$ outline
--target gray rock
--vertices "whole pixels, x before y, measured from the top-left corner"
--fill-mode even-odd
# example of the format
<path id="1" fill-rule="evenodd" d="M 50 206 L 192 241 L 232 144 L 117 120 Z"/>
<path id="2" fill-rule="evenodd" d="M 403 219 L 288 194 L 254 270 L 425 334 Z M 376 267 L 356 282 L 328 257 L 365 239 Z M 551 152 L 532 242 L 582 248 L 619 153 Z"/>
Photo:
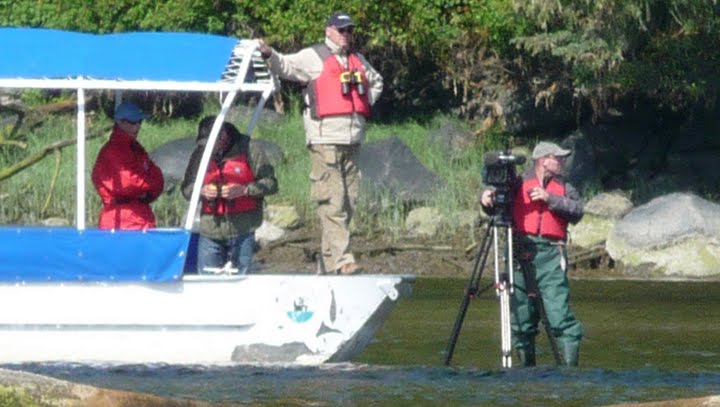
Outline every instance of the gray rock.
<path id="1" fill-rule="evenodd" d="M 611 257 L 622 262 L 625 266 L 626 272 L 648 274 L 658 276 L 702 277 L 720 274 L 720 205 L 710 202 L 690 193 L 673 193 L 655 199 L 631 211 L 617 223 L 608 237 L 606 248 Z"/>
<path id="2" fill-rule="evenodd" d="M 475 142 L 475 136 L 471 131 L 454 122 L 447 122 L 437 128 L 430 131 L 428 137 L 429 143 L 437 146 L 444 152 L 447 157 L 454 157 L 470 148 Z"/>
<path id="3" fill-rule="evenodd" d="M 586 248 L 591 248 L 605 243 L 616 222 L 632 209 L 632 202 L 622 194 L 617 192 L 610 193 L 601 193 L 592 198 L 584 207 L 585 215 L 579 223 L 568 228 L 572 244 Z"/>
<path id="4" fill-rule="evenodd" d="M 287 229 L 295 229 L 301 226 L 303 222 L 295 207 L 290 205 L 268 205 L 265 210 L 267 221 L 276 226 Z"/>
<path id="5" fill-rule="evenodd" d="M 427 207 L 420 207 L 412 210 L 408 215 L 405 222 L 406 229 L 411 236 L 434 237 L 443 222 L 443 216 L 437 208 Z"/>
<path id="6" fill-rule="evenodd" d="M 387 194 L 405 203 L 425 202 L 431 199 L 438 189 L 443 187 L 447 184 L 442 179 L 419 162 L 410 149 L 398 138 L 398 137 L 395 136 L 375 142 L 365 144 L 361 149 L 358 160 L 358 164 L 362 172 L 362 184 L 363 192 L 367 196 L 375 196 Z"/>
<path id="7" fill-rule="evenodd" d="M 285 230 L 267 221 L 263 221 L 261 225 L 255 232 L 255 237 L 257 244 L 261 247 L 265 247 L 270 243 L 281 239 L 286 234 Z"/>
<path id="8" fill-rule="evenodd" d="M 604 218 L 616 220 L 621 218 L 631 211 L 633 207 L 632 203 L 622 192 L 604 192 L 595 196 L 587 202 L 584 207 L 585 214 L 592 214 Z"/>
<path id="9" fill-rule="evenodd" d="M 170 191 L 178 184 L 182 182 L 189 159 L 195 147 L 195 137 L 187 137 L 168 142 L 161 145 L 149 153 L 151 158 L 161 168 L 164 178 L 166 192 Z"/>

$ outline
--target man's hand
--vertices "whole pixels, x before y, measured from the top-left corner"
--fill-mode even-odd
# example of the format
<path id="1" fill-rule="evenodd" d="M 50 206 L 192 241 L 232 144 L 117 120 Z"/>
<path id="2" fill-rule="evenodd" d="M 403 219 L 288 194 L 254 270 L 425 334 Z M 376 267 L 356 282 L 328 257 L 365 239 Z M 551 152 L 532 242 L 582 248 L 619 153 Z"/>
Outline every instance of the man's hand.
<path id="1" fill-rule="evenodd" d="M 482 191 L 480 203 L 483 207 L 490 208 L 494 206 L 495 196 L 495 191 L 490 189 L 489 189 Z"/>
<path id="2" fill-rule="evenodd" d="M 238 197 L 247 195 L 247 185 L 235 184 L 227 184 L 222 186 L 221 191 L 221 197 L 227 199 L 233 199 Z"/>
<path id="3" fill-rule="evenodd" d="M 214 199 L 218 198 L 218 189 L 216 185 L 214 184 L 207 184 L 202 187 L 201 192 L 202 197 L 206 198 L 207 199 Z"/>
<path id="4" fill-rule="evenodd" d="M 547 202 L 547 200 L 549 196 L 549 194 L 544 188 L 540 187 L 534 187 L 528 193 L 531 200 L 532 201 L 540 201 Z"/>
<path id="5" fill-rule="evenodd" d="M 272 52 L 272 48 L 267 44 L 265 40 L 261 38 L 256 40 L 258 44 L 258 49 L 260 52 L 263 59 L 267 59 L 271 56 Z"/>

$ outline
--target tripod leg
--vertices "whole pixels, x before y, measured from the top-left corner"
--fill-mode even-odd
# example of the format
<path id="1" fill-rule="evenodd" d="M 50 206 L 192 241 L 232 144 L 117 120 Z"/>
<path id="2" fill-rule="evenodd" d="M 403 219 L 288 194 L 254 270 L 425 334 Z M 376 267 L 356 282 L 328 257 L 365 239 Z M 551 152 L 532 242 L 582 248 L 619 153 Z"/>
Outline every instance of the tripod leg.
<path id="1" fill-rule="evenodd" d="M 497 227 L 495 231 L 495 244 L 496 258 L 495 265 L 496 287 L 496 292 L 499 297 L 500 307 L 501 341 L 502 366 L 506 368 L 512 367 L 512 343 L 510 298 L 513 293 L 512 260 L 512 230 L 509 226 L 505 228 L 506 238 L 506 246 L 504 251 L 506 259 L 504 263 L 506 266 L 504 272 L 501 272 L 498 260 Z"/>
<path id="2" fill-rule="evenodd" d="M 453 355 L 454 351 L 466 314 L 470 301 L 473 297 L 479 294 L 478 288 L 480 279 L 488 257 L 491 242 L 490 238 L 490 234 L 493 228 L 491 221 L 486 230 L 476 255 L 470 279 L 467 286 L 456 318 L 455 323 L 448 342 L 445 352 L 445 357 L 444 364 L 449 365 Z"/>
<path id="3" fill-rule="evenodd" d="M 506 285 L 502 290 L 500 297 L 501 323 L 501 341 L 502 363 L 503 367 L 508 368 L 512 367 L 512 354 L 510 316 L 510 297 L 508 288 Z"/>

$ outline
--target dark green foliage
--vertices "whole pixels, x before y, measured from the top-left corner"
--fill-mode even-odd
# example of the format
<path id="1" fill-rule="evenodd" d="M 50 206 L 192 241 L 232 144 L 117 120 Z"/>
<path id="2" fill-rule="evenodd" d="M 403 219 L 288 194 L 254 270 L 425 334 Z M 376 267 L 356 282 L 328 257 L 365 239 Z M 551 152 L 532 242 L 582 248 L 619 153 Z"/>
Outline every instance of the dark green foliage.
<path id="1" fill-rule="evenodd" d="M 720 53 L 714 45 L 720 41 L 720 6 L 717 0 L 563 0 L 541 1 L 515 0 L 331 0 L 320 2 L 313 0 L 99 0 L 0 0 L 0 25 L 58 28 L 99 33 L 145 30 L 191 31 L 223 34 L 247 38 L 266 37 L 279 51 L 290 52 L 324 39 L 324 20 L 334 10 L 342 9 L 352 14 L 357 22 L 357 45 L 386 78 L 386 90 L 376 110 L 386 119 L 441 110 L 453 110 L 472 118 L 493 95 L 488 85 L 518 86 L 525 83 L 538 95 L 551 86 L 574 96 L 576 100 L 590 102 L 596 114 L 600 114 L 612 100 L 642 96 L 665 108 L 680 109 L 699 104 L 714 105 L 718 88 L 715 72 Z M 294 94 L 298 88 L 288 87 Z"/>

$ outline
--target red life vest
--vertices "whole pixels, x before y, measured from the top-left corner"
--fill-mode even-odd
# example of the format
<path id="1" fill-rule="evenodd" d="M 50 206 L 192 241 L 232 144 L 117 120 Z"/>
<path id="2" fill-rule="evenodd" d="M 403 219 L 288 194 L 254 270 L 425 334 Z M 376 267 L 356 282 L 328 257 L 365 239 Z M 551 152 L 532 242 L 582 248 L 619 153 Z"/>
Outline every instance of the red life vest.
<path id="1" fill-rule="evenodd" d="M 535 187 L 540 186 L 540 181 L 536 178 L 532 178 L 524 181 L 516 193 L 513 203 L 513 213 L 514 229 L 518 232 L 529 235 L 538 235 L 554 239 L 564 240 L 566 236 L 567 222 L 565 219 L 549 210 L 547 203 L 543 201 L 531 201 L 530 196 L 530 191 Z M 548 193 L 561 196 L 565 196 L 565 186 L 556 180 L 552 179 L 545 188 Z"/>
<path id="2" fill-rule="evenodd" d="M 214 159 L 209 162 L 204 181 L 204 185 L 213 184 L 217 184 L 218 189 L 223 185 L 230 183 L 233 184 L 248 184 L 256 180 L 247 160 L 246 154 L 242 153 L 221 163 Z M 202 208 L 202 213 L 219 215 L 228 214 L 232 214 L 254 210 L 258 208 L 258 203 L 256 198 L 248 196 L 243 196 L 230 200 L 221 198 L 215 199 L 203 199 Z"/>
<path id="3" fill-rule="evenodd" d="M 316 118 L 339 115 L 348 115 L 355 113 L 370 117 L 370 105 L 368 95 L 370 90 L 365 68 L 357 55 L 350 53 L 347 57 L 347 67 L 343 67 L 335 55 L 334 56 L 324 44 L 314 47 L 323 61 L 323 68 L 320 75 L 309 83 L 308 88 L 312 116 Z M 343 94 L 341 79 L 341 73 L 357 71 L 360 75 L 361 81 L 365 91 L 362 96 L 358 90 L 358 84 L 350 84 L 348 94 Z"/>

